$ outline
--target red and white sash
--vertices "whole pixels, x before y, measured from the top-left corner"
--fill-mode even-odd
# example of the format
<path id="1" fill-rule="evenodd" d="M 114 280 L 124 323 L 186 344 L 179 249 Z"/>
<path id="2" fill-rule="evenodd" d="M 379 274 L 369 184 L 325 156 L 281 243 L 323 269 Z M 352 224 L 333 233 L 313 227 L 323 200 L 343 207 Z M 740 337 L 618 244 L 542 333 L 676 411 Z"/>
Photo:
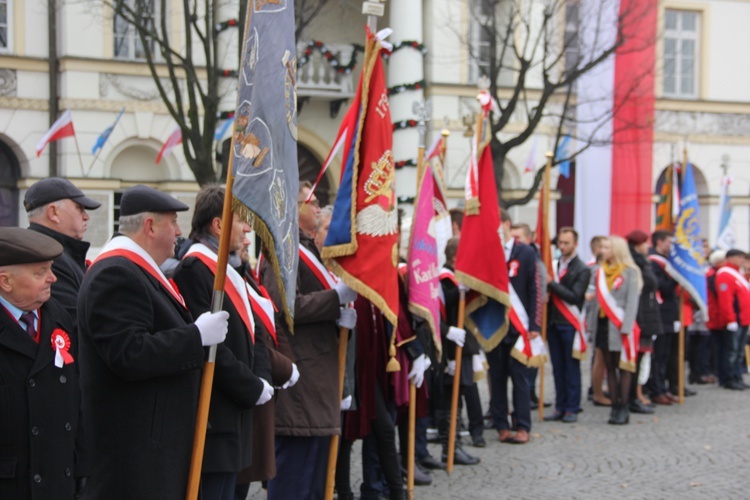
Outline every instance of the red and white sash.
<path id="1" fill-rule="evenodd" d="M 275 324 L 275 309 L 273 303 L 269 298 L 259 295 L 250 285 L 245 283 L 252 310 L 263 324 L 271 336 L 276 346 L 278 346 L 278 342 Z"/>
<path id="2" fill-rule="evenodd" d="M 440 269 L 439 280 L 449 279 L 457 288 L 459 284 L 455 277 L 455 272 L 448 268 L 444 267 Z M 439 289 L 440 312 L 443 320 L 447 322 L 447 314 L 445 301 L 445 297 L 442 286 Z"/>
<path id="3" fill-rule="evenodd" d="M 520 362 L 527 366 L 537 367 L 542 365 L 547 359 L 545 346 L 542 337 L 538 336 L 534 339 L 530 339 L 528 331 L 529 323 L 529 319 L 528 314 L 520 298 L 511 284 L 509 282 L 509 293 L 511 301 L 511 309 L 509 315 L 510 321 L 519 333 L 519 336 L 511 351 L 511 355 Z"/>
<path id="4" fill-rule="evenodd" d="M 598 304 L 604 310 L 607 317 L 615 326 L 618 330 L 622 329 L 624 317 L 624 309 L 617 304 L 615 299 L 608 287 L 605 278 L 604 271 L 601 267 L 597 272 L 596 291 Z M 620 368 L 635 373 L 637 349 L 639 344 L 640 334 L 640 326 L 634 321 L 631 333 L 621 333 L 622 346 L 620 358 Z"/>
<path id="5" fill-rule="evenodd" d="M 315 254 L 301 244 L 299 246 L 299 254 L 300 258 L 313 273 L 326 290 L 332 289 L 339 280 L 331 273 L 325 267 L 315 255 Z"/>
<path id="6" fill-rule="evenodd" d="M 249 298 L 247 291 L 247 285 L 244 280 L 236 270 L 227 264 L 225 285 L 224 288 L 227 296 L 230 300 L 237 311 L 253 343 L 255 342 L 255 325 Z M 201 243 L 197 243 L 192 245 L 183 258 L 194 257 L 198 259 L 216 276 L 218 256 L 210 249 Z"/>
<path id="7" fill-rule="evenodd" d="M 126 258 L 138 266 L 158 281 L 164 290 L 168 293 L 184 307 L 185 307 L 184 299 L 176 288 L 166 277 L 150 255 L 134 241 L 126 236 L 116 236 L 105 245 L 97 258 L 93 261 L 92 266 L 98 262 L 105 259 L 118 256 Z"/>
<path id="8" fill-rule="evenodd" d="M 586 359 L 587 347 L 585 336 L 585 325 L 583 313 L 578 307 L 565 301 L 554 293 L 550 293 L 551 298 L 554 305 L 570 324 L 575 328 L 576 332 L 574 339 L 573 346 L 572 357 L 576 359 L 582 360 Z M 558 270 L 555 275 L 555 280 L 558 284 L 561 278 Z M 560 260 L 556 261 L 555 269 L 559 270 Z"/>
<path id="9" fill-rule="evenodd" d="M 683 280 L 682 276 L 680 274 L 669 261 L 669 260 L 662 256 L 657 254 L 649 254 L 648 258 L 650 261 L 655 263 L 665 271 L 671 278 L 679 283 Z"/>
<path id="10" fill-rule="evenodd" d="M 717 277 L 720 274 L 728 274 L 732 276 L 736 280 L 738 284 L 745 287 L 746 289 L 750 291 L 750 282 L 738 271 L 733 268 L 728 266 L 725 266 L 718 269 L 716 273 Z"/>

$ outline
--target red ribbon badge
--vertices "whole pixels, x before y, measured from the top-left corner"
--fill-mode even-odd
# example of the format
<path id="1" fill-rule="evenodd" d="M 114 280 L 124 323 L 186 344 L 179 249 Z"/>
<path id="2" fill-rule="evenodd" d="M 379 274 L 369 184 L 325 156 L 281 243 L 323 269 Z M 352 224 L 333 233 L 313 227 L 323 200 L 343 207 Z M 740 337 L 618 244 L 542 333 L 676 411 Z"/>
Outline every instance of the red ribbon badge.
<path id="1" fill-rule="evenodd" d="M 617 276 L 619 277 L 616 277 L 613 283 L 613 290 L 619 290 L 622 285 L 624 282 L 624 280 L 622 276 Z"/>
<path id="2" fill-rule="evenodd" d="M 513 260 L 508 263 L 509 269 L 509 277 L 515 277 L 518 275 L 518 271 L 520 266 L 520 264 L 518 260 Z"/>
<path id="3" fill-rule="evenodd" d="M 56 366 L 60 367 L 64 364 L 69 364 L 74 362 L 74 359 L 69 352 L 71 345 L 70 339 L 67 333 L 63 329 L 57 328 L 52 331 L 51 340 L 52 347 L 56 352 Z M 58 357 L 62 359 L 62 363 L 58 363 Z"/>

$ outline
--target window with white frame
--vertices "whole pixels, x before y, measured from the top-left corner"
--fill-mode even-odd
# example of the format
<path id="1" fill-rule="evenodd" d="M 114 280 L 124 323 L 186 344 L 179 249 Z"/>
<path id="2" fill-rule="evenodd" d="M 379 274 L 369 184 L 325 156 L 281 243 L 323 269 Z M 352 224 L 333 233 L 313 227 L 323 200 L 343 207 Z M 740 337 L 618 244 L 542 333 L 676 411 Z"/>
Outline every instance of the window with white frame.
<path id="1" fill-rule="evenodd" d="M 512 47 L 508 47 L 503 54 L 505 34 L 507 26 L 502 14 L 509 10 L 509 2 L 502 0 L 470 0 L 469 52 L 470 58 L 469 76 L 470 82 L 475 83 L 483 75 L 490 77 L 490 68 L 498 63 L 492 64 L 491 57 L 494 48 L 496 58 L 503 56 L 503 63 L 498 75 L 497 85 L 502 86 L 512 85 L 514 81 L 513 68 L 514 52 Z"/>
<path id="2" fill-rule="evenodd" d="M 700 30 L 700 13 L 693 11 L 666 9 L 664 19 L 664 59 L 663 82 L 663 93 L 665 97 L 671 97 L 689 99 L 696 99 L 698 95 L 698 73 Z"/>
<path id="3" fill-rule="evenodd" d="M 146 47 L 153 54 L 155 47 L 155 43 L 150 37 L 146 37 L 147 47 L 144 43 L 133 23 L 134 19 L 138 25 L 143 27 L 148 31 L 154 30 L 156 14 L 153 0 L 124 0 L 122 3 L 123 15 L 115 14 L 113 26 L 114 30 L 114 56 L 119 59 L 142 60 L 146 59 Z"/>
<path id="4" fill-rule="evenodd" d="M 10 9 L 9 0 L 0 0 L 0 51 L 5 51 L 9 49 L 10 21 Z"/>
<path id="5" fill-rule="evenodd" d="M 578 65 L 580 52 L 578 36 L 579 28 L 579 0 L 567 0 L 565 6 L 565 23 L 563 47 L 564 51 L 565 72 L 568 73 L 576 69 Z"/>

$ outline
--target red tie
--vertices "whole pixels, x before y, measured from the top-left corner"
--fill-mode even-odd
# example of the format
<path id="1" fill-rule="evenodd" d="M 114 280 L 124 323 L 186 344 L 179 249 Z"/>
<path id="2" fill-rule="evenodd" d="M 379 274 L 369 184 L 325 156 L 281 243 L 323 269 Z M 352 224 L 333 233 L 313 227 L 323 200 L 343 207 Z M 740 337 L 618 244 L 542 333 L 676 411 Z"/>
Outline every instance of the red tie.
<path id="1" fill-rule="evenodd" d="M 36 335 L 37 333 L 34 327 L 34 323 L 36 318 L 33 312 L 26 312 L 20 315 L 20 319 L 26 326 L 26 331 L 36 342 Z"/>

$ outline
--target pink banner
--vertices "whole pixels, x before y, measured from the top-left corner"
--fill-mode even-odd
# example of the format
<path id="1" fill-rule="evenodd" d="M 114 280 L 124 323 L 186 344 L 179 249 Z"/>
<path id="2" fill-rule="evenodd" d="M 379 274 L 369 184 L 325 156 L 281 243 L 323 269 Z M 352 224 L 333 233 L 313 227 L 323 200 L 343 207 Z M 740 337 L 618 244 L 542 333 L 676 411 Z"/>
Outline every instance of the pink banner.
<path id="1" fill-rule="evenodd" d="M 437 349 L 441 345 L 440 334 L 440 284 L 439 280 L 438 251 L 434 228 L 436 213 L 434 206 L 435 184 L 431 168 L 426 168 L 418 192 L 418 197 L 415 204 L 410 240 L 409 255 L 407 264 L 408 306 L 412 313 L 425 319 L 431 328 Z"/>

